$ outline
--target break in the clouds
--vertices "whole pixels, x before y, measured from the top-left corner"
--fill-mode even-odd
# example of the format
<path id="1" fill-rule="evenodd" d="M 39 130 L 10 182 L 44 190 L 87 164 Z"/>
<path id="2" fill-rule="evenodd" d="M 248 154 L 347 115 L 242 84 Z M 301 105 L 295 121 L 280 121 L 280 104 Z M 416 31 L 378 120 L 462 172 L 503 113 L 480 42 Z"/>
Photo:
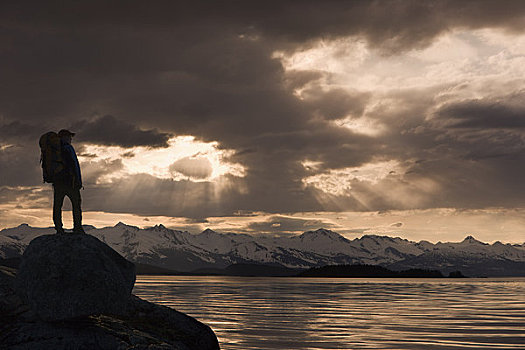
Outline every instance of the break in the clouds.
<path id="1" fill-rule="evenodd" d="M 498 208 L 505 210 L 524 207 L 525 148 L 523 91 L 525 71 L 525 3 L 521 1 L 381 1 L 177 2 L 161 1 L 153 5 L 146 2 L 109 3 L 105 2 L 46 3 L 6 2 L 1 4 L 0 57 L 0 186 L 22 199 L 28 189 L 40 186 L 37 139 L 41 133 L 66 127 L 77 133 L 74 140 L 86 175 L 85 208 L 92 211 L 197 218 L 232 215 L 240 210 L 278 215 L 306 212 L 378 211 L 447 208 Z M 273 232 L 279 222 L 252 220 L 262 230 Z M 14 202 L 0 199 L 6 209 Z"/>

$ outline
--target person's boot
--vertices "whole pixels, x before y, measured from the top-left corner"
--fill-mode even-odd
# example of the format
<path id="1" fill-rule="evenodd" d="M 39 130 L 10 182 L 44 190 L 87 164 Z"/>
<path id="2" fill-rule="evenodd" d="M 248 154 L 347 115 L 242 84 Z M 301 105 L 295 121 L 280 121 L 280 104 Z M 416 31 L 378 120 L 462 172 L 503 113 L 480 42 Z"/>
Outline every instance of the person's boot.
<path id="1" fill-rule="evenodd" d="M 56 228 L 56 234 L 65 234 L 65 232 L 63 228 Z"/>
<path id="2" fill-rule="evenodd" d="M 81 234 L 85 234 L 85 232 L 83 228 L 81 227 L 83 226 L 78 226 L 80 227 L 74 227 L 73 232 L 74 233 Z"/>

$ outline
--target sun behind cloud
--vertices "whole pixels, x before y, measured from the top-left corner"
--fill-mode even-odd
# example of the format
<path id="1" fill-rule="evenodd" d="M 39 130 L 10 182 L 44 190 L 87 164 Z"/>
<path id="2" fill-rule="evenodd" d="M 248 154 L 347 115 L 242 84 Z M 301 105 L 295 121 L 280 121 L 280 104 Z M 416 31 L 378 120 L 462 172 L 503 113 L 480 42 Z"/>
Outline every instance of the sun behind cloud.
<path id="1" fill-rule="evenodd" d="M 83 150 L 79 157 L 84 167 L 87 177 L 92 174 L 91 169 L 99 169 L 101 164 L 119 164 L 97 179 L 97 183 L 103 183 L 134 174 L 148 174 L 161 179 L 171 179 L 175 180 L 190 179 L 194 181 L 213 181 L 224 175 L 229 174 L 239 177 L 243 177 L 246 169 L 240 164 L 232 163 L 227 160 L 234 151 L 218 149 L 218 142 L 204 142 L 198 141 L 192 136 L 179 136 L 168 139 L 168 147 L 162 148 L 142 147 L 125 148 L 117 146 L 108 146 L 88 144 L 84 145 Z"/>

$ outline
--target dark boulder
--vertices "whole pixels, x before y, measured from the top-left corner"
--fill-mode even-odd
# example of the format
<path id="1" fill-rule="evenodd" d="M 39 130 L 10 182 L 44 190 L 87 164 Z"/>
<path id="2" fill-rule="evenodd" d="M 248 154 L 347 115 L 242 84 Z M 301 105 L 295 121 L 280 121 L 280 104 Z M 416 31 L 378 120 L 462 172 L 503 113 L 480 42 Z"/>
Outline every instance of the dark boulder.
<path id="1" fill-rule="evenodd" d="M 108 246 L 91 235 L 85 234 L 64 234 L 60 235 L 44 235 L 36 238 L 32 241 L 24 252 L 17 276 L 17 290 L 21 297 L 42 320 L 54 321 L 98 314 L 114 314 L 121 313 L 128 306 L 135 279 L 135 269 L 134 265 Z"/>
<path id="2" fill-rule="evenodd" d="M 219 350 L 219 346 L 216 336 L 209 327 L 186 315 L 169 308 L 150 303 L 132 296 L 132 311 L 127 315 L 96 315 L 64 321 L 47 322 L 28 319 L 24 315 L 13 318 L 0 323 L 0 349 L 11 350 L 54 350 L 59 349 L 82 350 L 86 349 L 95 350 L 112 350 L 116 349 L 127 350 Z"/>
<path id="3" fill-rule="evenodd" d="M 186 315 L 169 308 L 150 303 L 133 296 L 131 300 L 131 307 L 126 315 L 95 315 L 64 321 L 47 322 L 33 319 L 31 313 L 25 308 L 20 306 L 20 301 L 16 299 L 14 304 L 9 306 L 9 312 L 0 314 L 0 350 L 54 350 L 59 349 L 82 350 L 86 349 L 95 350 L 112 350 L 116 349 L 127 350 L 219 350 L 219 346 L 216 336 L 209 327 Z M 0 280 L 3 272 L 0 268 Z M 8 295 L 13 295 L 12 291 L 8 291 Z M 0 298 L 5 296 L 0 292 Z"/>
<path id="4" fill-rule="evenodd" d="M 167 307 L 157 305 L 131 295 L 135 277 L 133 264 L 127 261 L 109 247 L 92 236 L 83 235 L 65 235 L 41 236 L 32 241 L 24 254 L 19 270 L 0 266 L 0 349 L 13 350 L 97 349 L 148 350 L 174 349 L 187 350 L 219 350 L 219 343 L 212 329 L 189 316 Z"/>
<path id="5" fill-rule="evenodd" d="M 15 269 L 0 265 L 0 324 L 9 323 L 14 318 L 21 313 L 28 312 L 28 308 L 16 293 L 14 289 L 16 278 L 16 269 Z"/>

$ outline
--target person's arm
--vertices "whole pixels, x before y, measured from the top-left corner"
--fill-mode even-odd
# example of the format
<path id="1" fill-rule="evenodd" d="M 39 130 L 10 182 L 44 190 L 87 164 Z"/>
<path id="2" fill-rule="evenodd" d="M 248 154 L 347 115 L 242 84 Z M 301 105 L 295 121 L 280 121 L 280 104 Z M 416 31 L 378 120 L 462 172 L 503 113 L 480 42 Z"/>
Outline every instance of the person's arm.
<path id="1" fill-rule="evenodd" d="M 73 146 L 70 145 L 71 154 L 73 162 L 74 180 L 74 186 L 76 186 L 79 188 L 83 188 L 82 181 L 80 166 L 76 153 L 73 147 Z"/>
<path id="2" fill-rule="evenodd" d="M 73 181 L 72 185 L 81 188 L 82 186 L 82 181 L 81 177 L 80 166 L 74 149 L 72 145 L 67 144 L 64 148 L 66 155 L 65 159 L 66 167 L 70 173 Z"/>
<path id="3" fill-rule="evenodd" d="M 74 173 L 73 166 L 73 162 L 69 148 L 67 143 L 62 143 L 62 159 L 64 167 L 63 176 L 65 179 L 70 178 L 72 177 Z"/>

